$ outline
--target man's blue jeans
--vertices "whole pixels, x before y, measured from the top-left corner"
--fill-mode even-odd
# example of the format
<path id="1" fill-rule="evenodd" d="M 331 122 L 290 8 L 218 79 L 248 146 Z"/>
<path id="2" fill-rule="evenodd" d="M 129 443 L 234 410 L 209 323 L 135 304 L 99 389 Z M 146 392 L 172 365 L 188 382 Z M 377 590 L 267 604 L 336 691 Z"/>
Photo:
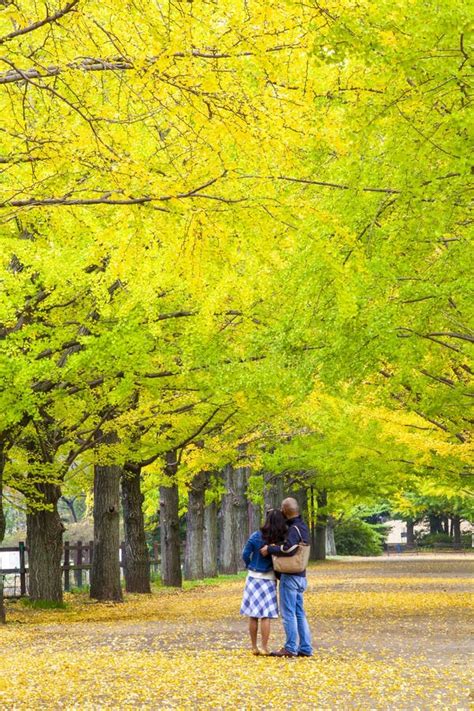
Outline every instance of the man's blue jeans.
<path id="1" fill-rule="evenodd" d="M 311 634 L 304 610 L 303 605 L 303 594 L 307 587 L 307 581 L 304 576 L 282 574 L 280 581 L 280 605 L 286 637 L 285 649 L 295 654 L 301 652 L 305 654 L 312 654 L 312 649 Z"/>

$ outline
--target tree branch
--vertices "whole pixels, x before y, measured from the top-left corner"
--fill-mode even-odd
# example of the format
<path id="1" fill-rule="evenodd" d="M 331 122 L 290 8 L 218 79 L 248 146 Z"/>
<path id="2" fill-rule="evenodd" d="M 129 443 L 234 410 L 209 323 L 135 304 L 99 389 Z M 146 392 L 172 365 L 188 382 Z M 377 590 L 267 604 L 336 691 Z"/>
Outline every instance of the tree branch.
<path id="1" fill-rule="evenodd" d="M 367 187 L 357 188 L 348 185 L 302 178 L 298 178 L 289 176 L 278 176 L 278 180 L 293 182 L 311 185 L 315 185 L 343 190 L 360 190 L 364 192 L 370 192 L 392 194 L 401 194 L 402 191 L 392 188 L 381 188 Z"/>
<path id="2" fill-rule="evenodd" d="M 0 45 L 12 39 L 32 32 L 42 27 L 47 24 L 52 24 L 73 10 L 74 7 L 78 4 L 79 0 L 71 0 L 66 6 L 54 14 L 32 24 L 14 31 L 0 38 Z"/>
<path id="3" fill-rule="evenodd" d="M 48 198 L 37 198 L 33 197 L 25 199 L 5 201 L 0 204 L 0 208 L 50 206 L 69 206 L 74 205 L 78 206 L 97 205 L 137 205 L 154 202 L 166 202 L 176 199 L 191 199 L 197 197 L 220 200 L 224 202 L 235 202 L 222 197 L 205 195 L 201 192 L 206 188 L 214 184 L 226 175 L 226 170 L 222 174 L 205 182 L 205 183 L 185 192 L 162 196 L 152 196 L 130 197 L 119 198 L 111 197 L 115 191 L 105 192 L 101 197 L 95 198 L 72 198 L 67 196 Z M 168 208 L 155 207 L 155 209 L 165 212 L 169 212 Z"/>
<path id="4" fill-rule="evenodd" d="M 25 70 L 12 70 L 0 74 L 0 84 L 15 83 L 30 78 L 48 78 L 57 76 L 66 70 L 87 71 L 124 71 L 136 69 L 131 59 L 123 57 L 108 60 L 88 57 L 79 61 L 70 62 L 63 68 L 57 64 L 39 69 L 33 68 Z M 203 51 L 198 49 L 194 49 L 189 52 L 176 52 L 172 56 L 177 59 L 189 57 L 214 60 L 228 58 L 232 59 L 242 57 L 255 56 L 254 52 L 221 53 L 213 50 Z M 281 45 L 264 50 L 268 53 L 290 49 L 297 45 Z M 147 61 L 151 68 L 156 62 L 159 57 L 150 57 Z"/>

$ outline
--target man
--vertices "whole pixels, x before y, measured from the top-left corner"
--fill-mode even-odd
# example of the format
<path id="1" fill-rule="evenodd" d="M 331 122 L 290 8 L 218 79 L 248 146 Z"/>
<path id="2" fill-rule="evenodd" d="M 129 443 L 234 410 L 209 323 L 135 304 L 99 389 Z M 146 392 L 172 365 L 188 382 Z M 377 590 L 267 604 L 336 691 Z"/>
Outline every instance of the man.
<path id="1" fill-rule="evenodd" d="M 277 652 L 273 652 L 270 656 L 283 657 L 311 657 L 313 651 L 310 631 L 303 606 L 303 594 L 307 587 L 306 570 L 299 573 L 282 573 L 280 581 L 280 605 L 286 637 L 285 646 Z M 310 540 L 308 528 L 299 514 L 299 507 L 297 501 L 293 498 L 286 498 L 282 503 L 281 510 L 287 520 L 288 528 L 286 539 L 282 545 L 266 545 L 261 550 L 262 555 L 290 556 L 295 555 L 301 542 L 308 544 Z"/>

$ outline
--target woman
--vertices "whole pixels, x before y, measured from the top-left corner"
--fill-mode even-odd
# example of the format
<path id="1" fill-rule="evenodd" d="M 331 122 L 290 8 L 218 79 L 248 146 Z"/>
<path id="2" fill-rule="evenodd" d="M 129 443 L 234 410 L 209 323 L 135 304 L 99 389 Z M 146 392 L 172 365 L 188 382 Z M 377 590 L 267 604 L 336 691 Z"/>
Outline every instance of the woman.
<path id="1" fill-rule="evenodd" d="M 246 581 L 240 613 L 249 616 L 249 630 L 253 654 L 269 655 L 268 644 L 270 632 L 270 619 L 278 617 L 277 584 L 271 556 L 264 557 L 260 553 L 260 549 L 266 544 L 277 544 L 283 542 L 287 529 L 286 520 L 280 510 L 270 510 L 267 514 L 264 525 L 250 536 L 243 550 L 242 557 L 249 572 Z M 261 636 L 262 650 L 257 646 L 258 627 L 259 619 Z"/>

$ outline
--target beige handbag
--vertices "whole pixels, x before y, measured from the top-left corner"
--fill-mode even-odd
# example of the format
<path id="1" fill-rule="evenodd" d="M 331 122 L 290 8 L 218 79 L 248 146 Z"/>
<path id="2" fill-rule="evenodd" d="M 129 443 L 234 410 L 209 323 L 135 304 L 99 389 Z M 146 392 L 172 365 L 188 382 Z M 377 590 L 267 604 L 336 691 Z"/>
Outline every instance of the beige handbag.
<path id="1" fill-rule="evenodd" d="M 303 573 L 308 564 L 310 553 L 310 544 L 306 544 L 302 542 L 298 546 L 298 551 L 293 556 L 282 556 L 272 555 L 273 567 L 276 572 L 285 573 Z M 301 542 L 303 540 L 299 529 L 295 526 L 297 529 L 301 539 Z"/>

